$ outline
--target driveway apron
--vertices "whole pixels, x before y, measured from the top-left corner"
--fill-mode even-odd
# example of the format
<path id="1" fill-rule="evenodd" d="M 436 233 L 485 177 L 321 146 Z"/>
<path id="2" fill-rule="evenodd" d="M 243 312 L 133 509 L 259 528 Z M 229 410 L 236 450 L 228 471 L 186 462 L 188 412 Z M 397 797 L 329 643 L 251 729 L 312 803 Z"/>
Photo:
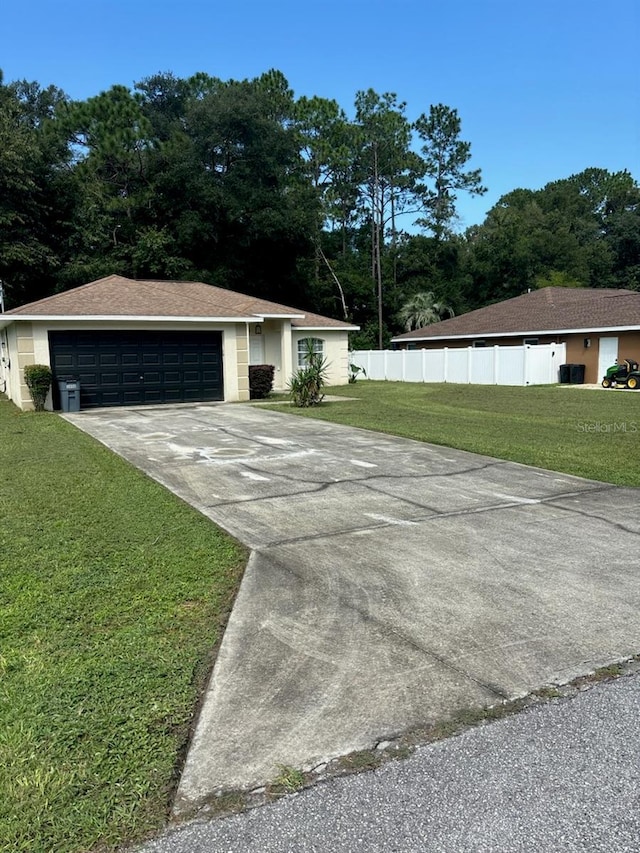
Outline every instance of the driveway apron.
<path id="1" fill-rule="evenodd" d="M 443 719 L 463 708 L 493 705 L 551 683 L 565 681 L 640 651 L 640 492 L 472 454 L 245 405 L 221 405 L 103 410 L 64 416 L 181 497 L 253 550 L 218 656 L 182 774 L 175 812 L 190 810 L 220 790 L 256 787 L 277 776 L 280 764 L 308 769 L 353 750 L 365 749 L 402 731 Z"/>

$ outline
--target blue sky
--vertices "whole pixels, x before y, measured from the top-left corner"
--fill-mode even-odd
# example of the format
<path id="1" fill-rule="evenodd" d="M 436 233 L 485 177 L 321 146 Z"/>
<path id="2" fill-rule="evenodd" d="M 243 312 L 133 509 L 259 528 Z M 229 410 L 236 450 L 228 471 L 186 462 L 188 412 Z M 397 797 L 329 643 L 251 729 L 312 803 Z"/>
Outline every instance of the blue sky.
<path id="1" fill-rule="evenodd" d="M 640 36 L 640 2 L 633 0 L 390 0 L 326 0 L 302 3 L 291 0 L 70 0 L 31 0 L 27 3 L 5 0 L 1 19 L 0 62 L 6 81 L 24 78 L 61 87 L 73 98 L 84 99 L 117 83 L 128 85 L 158 71 L 171 71 L 182 78 L 201 70 L 224 79 L 254 77 L 271 68 L 282 70 L 297 96 L 314 94 L 336 99 L 350 115 L 356 90 L 372 87 L 378 92 L 393 91 L 407 103 L 407 115 L 412 120 L 437 102 L 457 109 L 462 121 L 462 138 L 472 142 L 472 167 L 481 167 L 488 194 L 479 199 L 460 199 L 461 226 L 477 223 L 501 195 L 517 187 L 537 188 L 591 166 L 617 171 L 626 168 L 640 180 L 640 76 L 637 59 Z"/>

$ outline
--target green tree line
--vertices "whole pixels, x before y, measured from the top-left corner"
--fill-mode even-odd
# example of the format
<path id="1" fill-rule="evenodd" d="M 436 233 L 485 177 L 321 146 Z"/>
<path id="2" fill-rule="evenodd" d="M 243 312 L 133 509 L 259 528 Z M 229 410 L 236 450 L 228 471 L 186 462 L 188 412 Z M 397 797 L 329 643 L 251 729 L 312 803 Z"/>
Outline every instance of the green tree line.
<path id="1" fill-rule="evenodd" d="M 59 88 L 26 81 L 0 82 L 0 277 L 4 282 L 8 308 L 114 273 L 139 278 L 195 279 L 349 320 L 361 326 L 355 346 L 386 346 L 390 336 L 426 318 L 431 321 L 546 285 L 640 288 L 640 188 L 630 173 L 591 168 L 538 190 L 516 189 L 499 199 L 482 224 L 458 233 L 456 203 L 461 193 L 484 194 L 481 171 L 470 167 L 471 143 L 462 139 L 461 120 L 456 109 L 437 103 L 410 122 L 406 105 L 394 93 L 356 92 L 351 118 L 334 99 L 295 96 L 282 72 L 272 70 L 252 80 L 222 80 L 203 73 L 184 79 L 162 72 L 128 87 L 116 86 L 84 101 L 73 101 Z"/>

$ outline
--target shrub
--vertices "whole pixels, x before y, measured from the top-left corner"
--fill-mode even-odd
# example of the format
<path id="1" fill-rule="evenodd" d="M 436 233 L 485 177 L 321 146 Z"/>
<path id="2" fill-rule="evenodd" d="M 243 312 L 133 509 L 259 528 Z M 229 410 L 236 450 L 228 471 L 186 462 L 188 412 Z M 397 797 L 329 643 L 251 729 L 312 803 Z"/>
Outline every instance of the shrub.
<path id="1" fill-rule="evenodd" d="M 52 371 L 48 365 L 34 364 L 25 366 L 24 371 L 25 381 L 29 390 L 36 411 L 43 411 L 47 395 L 52 383 Z"/>
<path id="2" fill-rule="evenodd" d="M 366 371 L 364 368 L 353 363 L 349 363 L 349 373 L 348 380 L 349 384 L 354 384 L 357 380 L 358 377 L 361 373 L 366 379 L 367 375 Z"/>
<path id="3" fill-rule="evenodd" d="M 264 364 L 262 365 L 249 365 L 249 381 L 250 399 L 263 399 L 269 396 L 273 388 L 274 374 L 274 365 Z"/>
<path id="4" fill-rule="evenodd" d="M 312 342 L 310 342 L 305 357 L 306 365 L 295 372 L 288 384 L 288 389 L 294 405 L 298 407 L 306 407 L 318 405 L 324 397 L 322 390 L 326 384 L 328 364 L 325 358 L 319 353 L 314 352 Z"/>

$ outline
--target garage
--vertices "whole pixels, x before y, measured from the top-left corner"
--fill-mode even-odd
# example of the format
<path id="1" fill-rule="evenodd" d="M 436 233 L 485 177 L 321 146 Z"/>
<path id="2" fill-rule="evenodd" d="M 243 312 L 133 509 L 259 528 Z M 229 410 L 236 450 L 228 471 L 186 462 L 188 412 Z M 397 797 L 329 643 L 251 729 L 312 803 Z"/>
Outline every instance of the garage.
<path id="1" fill-rule="evenodd" d="M 330 384 L 347 384 L 349 368 L 348 333 L 358 328 L 346 323 L 205 283 L 189 281 L 138 280 L 112 275 L 0 313 L 0 393 L 4 393 L 22 409 L 33 409 L 33 401 L 23 373 L 27 366 L 35 364 L 51 367 L 54 381 L 44 407 L 49 410 L 62 408 L 58 381 L 80 382 L 79 402 L 76 386 L 63 389 L 64 402 L 82 409 L 222 401 L 230 402 L 250 400 L 249 366 L 257 360 L 274 366 L 274 389 L 283 392 L 298 362 L 301 339 L 316 338 L 328 362 Z"/>
<path id="2" fill-rule="evenodd" d="M 81 389 L 80 408 L 191 402 L 219 401 L 224 399 L 222 360 L 222 333 L 214 331 L 97 330 L 89 331 L 71 330 L 67 331 L 49 331 L 50 362 L 54 376 L 54 390 L 58 380 L 69 379 L 79 380 Z"/>

